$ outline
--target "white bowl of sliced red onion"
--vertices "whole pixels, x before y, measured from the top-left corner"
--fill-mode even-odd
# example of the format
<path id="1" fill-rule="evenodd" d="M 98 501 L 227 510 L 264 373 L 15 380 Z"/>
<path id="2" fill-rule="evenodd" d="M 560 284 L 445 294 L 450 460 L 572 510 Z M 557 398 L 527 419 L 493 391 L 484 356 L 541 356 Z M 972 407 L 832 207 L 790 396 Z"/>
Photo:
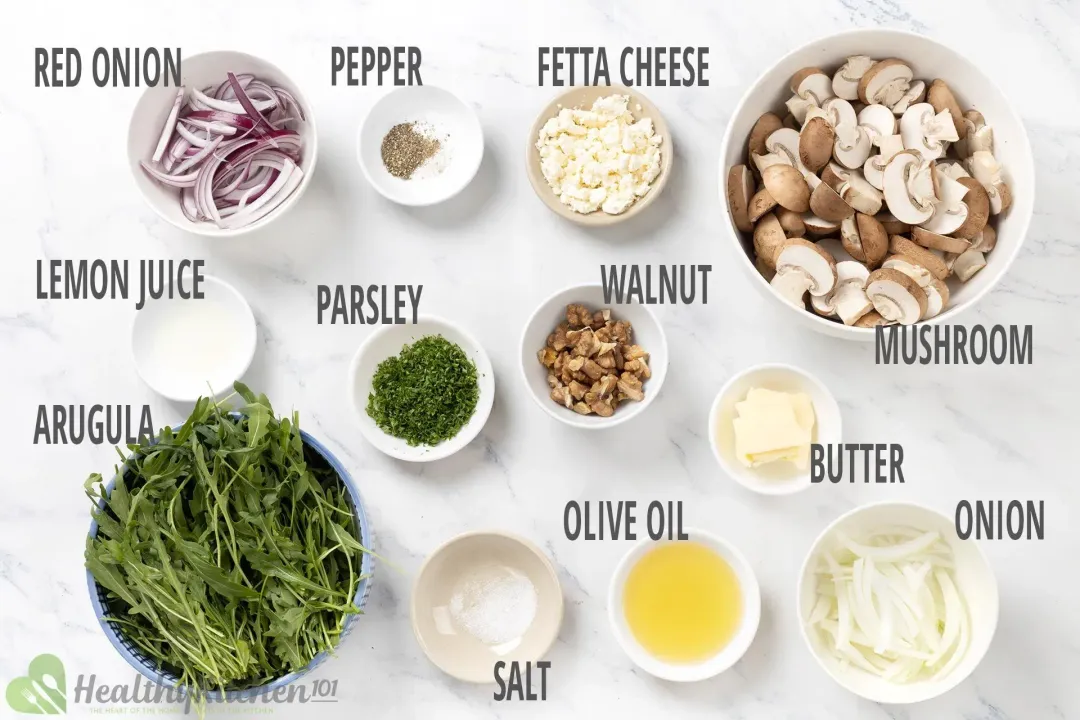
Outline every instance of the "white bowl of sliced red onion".
<path id="1" fill-rule="evenodd" d="M 158 215 L 178 228 L 204 236 L 235 236 L 263 227 L 295 205 L 309 183 L 317 159 L 317 135 L 312 109 L 293 82 L 281 70 L 264 60 L 239 52 L 217 51 L 184 58 L 181 70 L 182 87 L 149 87 L 136 105 L 129 128 L 128 151 L 130 165 L 140 192 Z"/>

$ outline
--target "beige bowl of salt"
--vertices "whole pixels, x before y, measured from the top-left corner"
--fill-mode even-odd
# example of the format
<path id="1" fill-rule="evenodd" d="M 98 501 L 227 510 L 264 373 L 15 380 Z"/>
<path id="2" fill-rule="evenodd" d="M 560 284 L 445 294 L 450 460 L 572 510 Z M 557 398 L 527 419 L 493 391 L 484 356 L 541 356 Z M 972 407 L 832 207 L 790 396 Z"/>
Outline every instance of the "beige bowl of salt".
<path id="1" fill-rule="evenodd" d="M 499 676 L 506 679 L 511 662 L 538 661 L 549 650 L 557 636 L 562 622 L 564 602 L 556 570 L 542 551 L 528 540 L 498 530 L 465 533 L 451 539 L 437 549 L 425 560 L 415 581 L 411 601 L 411 622 L 417 640 L 431 662 L 448 674 L 463 681 L 478 683 L 495 683 L 495 663 L 506 662 Z"/>

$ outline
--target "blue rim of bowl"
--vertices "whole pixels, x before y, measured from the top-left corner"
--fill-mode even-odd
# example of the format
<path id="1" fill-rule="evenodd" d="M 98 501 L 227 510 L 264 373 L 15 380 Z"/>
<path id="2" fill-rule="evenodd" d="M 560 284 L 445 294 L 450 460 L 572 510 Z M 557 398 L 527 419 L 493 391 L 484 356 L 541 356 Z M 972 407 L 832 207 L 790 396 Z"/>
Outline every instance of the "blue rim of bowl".
<path id="1" fill-rule="evenodd" d="M 146 678 L 160 685 L 179 688 L 186 695 L 186 688 L 179 686 L 179 679 L 173 674 L 159 668 L 121 635 L 113 625 L 105 619 L 107 603 L 106 590 L 98 584 L 88 569 L 86 575 L 90 601 L 97 619 L 107 638 L 120 655 L 136 670 Z M 326 447 L 301 428 L 300 433 L 304 445 L 312 449 L 330 465 L 346 489 L 353 512 L 355 525 L 362 545 L 369 550 L 373 550 L 370 527 L 359 490 L 348 472 L 340 462 Z M 206 699 L 211 702 L 245 699 L 267 693 L 296 681 L 323 663 L 331 653 L 325 650 L 317 655 L 302 669 L 283 676 L 263 685 L 237 690 L 205 692 Z M 361 573 L 369 576 L 360 581 L 353 603 L 362 611 L 370 594 L 374 569 L 374 558 L 371 552 L 364 552 L 361 561 Z M 349 614 L 333 650 L 337 651 L 353 629 L 359 614 Z M 98 530 L 98 522 L 92 520 L 88 537 L 95 537 Z M 115 475 L 106 486 L 106 495 L 110 495 L 116 483 Z M 104 500 L 99 500 L 97 506 L 104 509 Z"/>

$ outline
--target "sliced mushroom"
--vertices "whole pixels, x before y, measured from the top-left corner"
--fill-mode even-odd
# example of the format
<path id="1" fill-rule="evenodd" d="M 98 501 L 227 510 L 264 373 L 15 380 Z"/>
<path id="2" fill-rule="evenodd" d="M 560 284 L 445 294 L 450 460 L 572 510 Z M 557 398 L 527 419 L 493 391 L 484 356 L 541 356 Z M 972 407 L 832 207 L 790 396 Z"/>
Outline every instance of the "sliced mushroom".
<path id="1" fill-rule="evenodd" d="M 993 129 L 985 124 L 985 120 L 981 113 L 975 110 L 970 110 L 964 114 L 963 118 L 966 135 L 954 145 L 957 154 L 962 160 L 967 158 L 977 151 L 986 151 L 992 154 L 994 149 L 993 134 Z"/>
<path id="2" fill-rule="evenodd" d="M 881 193 L 868 182 L 859 170 L 851 170 L 843 167 L 836 163 L 830 163 L 822 173 L 822 181 L 828 184 L 850 205 L 857 211 L 870 215 L 874 215 L 880 210 L 883 198 Z"/>
<path id="3" fill-rule="evenodd" d="M 834 143 L 836 136 L 833 128 L 825 118 L 820 116 L 815 116 L 806 121 L 799 136 L 799 159 L 806 168 L 815 173 L 821 170 L 829 161 L 832 155 Z"/>
<path id="4" fill-rule="evenodd" d="M 755 267 L 768 283 L 771 281 L 775 275 L 775 266 L 770 266 L 763 257 L 759 256 L 755 258 Z"/>
<path id="5" fill-rule="evenodd" d="M 969 191 L 967 186 L 941 172 L 935 164 L 932 169 L 934 184 L 938 201 L 935 205 L 933 215 L 921 226 L 926 230 L 941 235 L 947 235 L 955 232 L 965 224 L 969 218 L 969 208 L 965 201 Z M 977 222 L 976 218 L 973 223 Z"/>
<path id="6" fill-rule="evenodd" d="M 932 282 L 923 288 L 927 296 L 927 308 L 925 313 L 923 319 L 929 319 L 939 314 L 947 306 L 950 295 L 948 287 L 945 282 L 935 278 Z"/>
<path id="7" fill-rule="evenodd" d="M 747 215 L 751 223 L 755 223 L 766 213 L 777 207 L 777 202 L 768 191 L 768 189 L 763 187 L 750 198 Z"/>
<path id="8" fill-rule="evenodd" d="M 830 187 L 839 193 L 845 183 L 848 173 L 847 169 L 837 163 L 829 163 L 823 170 L 821 174 L 821 180 Z"/>
<path id="9" fill-rule="evenodd" d="M 916 282 L 922 289 L 933 283 L 936 279 L 932 273 L 911 256 L 897 254 L 891 255 L 884 260 L 881 267 L 900 271 Z"/>
<path id="10" fill-rule="evenodd" d="M 837 277 L 836 263 L 830 255 L 813 243 L 800 238 L 793 238 L 785 241 L 776 257 L 776 275 L 770 283 L 785 300 L 797 307 L 805 307 L 804 298 L 807 292 L 814 296 L 828 295 L 836 285 Z"/>
<path id="11" fill-rule="evenodd" d="M 859 99 L 866 104 L 880 104 L 891 107 L 900 101 L 909 88 L 913 75 L 911 68 L 905 63 L 899 59 L 892 58 L 876 62 L 860 79 L 858 89 Z"/>
<path id="12" fill-rule="evenodd" d="M 792 129 L 797 132 L 800 126 L 800 123 L 791 112 L 788 112 L 781 121 L 784 128 Z"/>
<path id="13" fill-rule="evenodd" d="M 977 181 L 981 183 L 989 196 L 991 213 L 996 215 L 1008 209 L 1012 201 L 1011 190 L 1003 179 L 1001 166 L 989 151 L 980 150 L 975 152 L 965 162 L 965 167 Z"/>
<path id="14" fill-rule="evenodd" d="M 963 120 L 963 114 L 952 92 L 946 83 L 940 79 L 935 79 L 928 88 L 926 98 L 927 102 L 933 106 L 935 113 L 948 112 L 953 123 L 958 140 L 965 139 L 967 132 L 967 127 Z"/>
<path id="15" fill-rule="evenodd" d="M 917 81 L 912 83 L 905 94 L 895 104 L 891 106 L 891 112 L 897 115 L 903 115 L 910 106 L 919 103 L 923 102 L 926 96 L 926 84 L 922 81 Z"/>
<path id="16" fill-rule="evenodd" d="M 934 252 L 902 236 L 895 235 L 890 237 L 890 244 L 889 248 L 892 253 L 911 257 L 920 265 L 928 270 L 937 278 L 943 280 L 949 276 L 949 270 L 943 258 Z"/>
<path id="17" fill-rule="evenodd" d="M 852 168 L 860 168 L 871 150 L 871 137 L 867 129 L 860 127 L 857 115 L 851 103 L 841 98 L 834 97 L 826 101 L 820 109 L 808 111 L 804 134 L 807 126 L 815 119 L 820 118 L 829 124 L 833 131 L 833 142 L 830 152 L 842 166 Z M 818 128 L 814 131 L 821 137 L 825 133 Z"/>
<path id="18" fill-rule="evenodd" d="M 864 176 L 869 183 L 878 190 L 883 190 L 883 176 L 885 168 L 893 156 L 904 150 L 903 143 L 901 136 L 895 134 L 886 136 L 880 139 L 878 155 L 869 157 L 863 167 Z"/>
<path id="19" fill-rule="evenodd" d="M 874 216 L 858 212 L 854 217 L 850 217 L 841 223 L 841 238 L 844 249 L 855 259 L 866 264 L 870 270 L 877 268 L 888 253 L 889 245 L 889 239 L 882 225 Z"/>
<path id="20" fill-rule="evenodd" d="M 968 211 L 964 223 L 952 233 L 958 237 L 973 240 L 981 235 L 986 228 L 990 212 L 990 202 L 989 195 L 978 181 L 971 177 L 960 177 L 958 182 L 968 188 L 968 193 L 963 199 Z"/>
<path id="21" fill-rule="evenodd" d="M 799 170 L 809 184 L 813 183 L 810 189 L 816 186 L 817 177 L 801 161 L 799 156 L 800 132 L 789 128 L 782 128 L 773 132 L 766 140 L 766 148 L 770 154 L 784 159 L 785 163 Z M 759 170 L 765 170 L 759 166 Z"/>
<path id="22" fill-rule="evenodd" d="M 892 324 L 891 322 L 886 320 L 875 310 L 872 310 L 856 321 L 853 325 L 855 327 L 871 329 L 880 326 Z"/>
<path id="23" fill-rule="evenodd" d="M 830 254 L 838 265 L 842 262 L 855 260 L 845 249 L 840 240 L 834 237 L 828 237 L 817 240 L 816 244 L 821 248 Z"/>
<path id="24" fill-rule="evenodd" d="M 810 189 L 804 177 L 796 168 L 786 164 L 777 164 L 766 168 L 762 173 L 762 180 L 766 189 L 781 207 L 797 212 L 805 212 L 809 210 Z"/>
<path id="25" fill-rule="evenodd" d="M 860 169 L 867 160 L 872 150 L 872 142 L 870 137 L 862 127 L 856 127 L 850 140 L 843 140 L 838 132 L 833 149 L 833 155 L 840 164 L 849 169 Z"/>
<path id="26" fill-rule="evenodd" d="M 832 91 L 836 96 L 849 101 L 856 100 L 858 95 L 859 82 L 865 73 L 875 64 L 874 60 L 866 56 L 857 55 L 848 57 L 845 63 L 834 75 L 832 81 Z"/>
<path id="27" fill-rule="evenodd" d="M 936 162 L 936 169 L 946 176 L 956 180 L 970 176 L 961 163 L 950 160 L 940 160 Z M 953 148 L 957 145 L 954 143 Z"/>
<path id="28" fill-rule="evenodd" d="M 851 260 L 836 263 L 837 280 L 836 285 L 832 292 L 825 296 L 811 296 L 811 306 L 815 312 L 827 317 L 839 317 L 844 324 L 851 325 L 874 307 L 865 293 L 865 286 L 870 271 L 861 263 Z"/>
<path id="29" fill-rule="evenodd" d="M 801 214 L 785 209 L 781 208 L 776 214 L 783 229 L 787 237 L 802 237 L 806 232 L 806 227 L 803 221 Z"/>
<path id="30" fill-rule="evenodd" d="M 990 252 L 996 245 L 996 230 L 988 224 L 976 238 L 972 239 L 972 244 L 970 249 L 986 253 Z"/>
<path id="31" fill-rule="evenodd" d="M 804 123 L 808 111 L 815 107 L 820 108 L 826 100 L 833 96 L 831 79 L 818 68 L 814 67 L 806 67 L 794 74 L 791 80 L 790 88 L 794 95 L 786 104 L 790 112 L 800 124 Z"/>
<path id="32" fill-rule="evenodd" d="M 945 111 L 935 114 L 933 105 L 927 103 L 919 103 L 906 110 L 900 120 L 900 132 L 905 149 L 915 150 L 927 160 L 934 160 L 945 154 L 945 143 L 957 140 L 958 138 L 951 116 Z"/>
<path id="33" fill-rule="evenodd" d="M 914 227 L 912 236 L 914 241 L 923 247 L 948 252 L 960 253 L 970 248 L 971 244 L 967 239 L 942 235 L 929 231 L 921 227 Z"/>
<path id="34" fill-rule="evenodd" d="M 910 277 L 899 271 L 889 268 L 881 268 L 871 273 L 867 281 L 866 292 L 877 312 L 887 321 L 908 325 L 913 324 L 922 318 L 927 308 L 927 295 Z"/>
<path id="35" fill-rule="evenodd" d="M 955 258 L 951 269 L 962 282 L 966 282 L 980 270 L 986 266 L 985 257 L 983 253 L 973 249 L 969 249 Z"/>
<path id="36" fill-rule="evenodd" d="M 883 177 L 883 190 L 885 201 L 889 210 L 898 220 L 913 225 L 919 225 L 925 222 L 933 215 L 936 198 L 931 168 L 915 150 L 906 150 L 893 156 L 886 167 Z"/>
<path id="37" fill-rule="evenodd" d="M 807 234 L 814 236 L 827 236 L 836 233 L 840 228 L 840 222 L 828 221 L 813 214 L 808 212 L 801 215 Z"/>
<path id="38" fill-rule="evenodd" d="M 826 183 L 822 181 L 811 195 L 809 203 L 810 211 L 824 220 L 838 222 L 852 216 L 855 211 L 841 196 Z"/>
<path id="39" fill-rule="evenodd" d="M 889 236 L 906 234 L 910 232 L 912 226 L 899 220 L 889 212 L 881 212 L 875 215 L 876 219 L 880 222 Z"/>
<path id="40" fill-rule="evenodd" d="M 753 190 L 753 178 L 748 168 L 741 164 L 730 167 L 727 178 L 727 196 L 729 208 L 734 222 L 740 232 L 749 232 L 753 229 L 752 220 L 748 218 L 748 207 Z"/>
<path id="41" fill-rule="evenodd" d="M 880 146 L 882 139 L 896 133 L 896 118 L 888 107 L 878 104 L 872 104 L 865 107 L 858 113 L 857 118 L 859 126 L 866 128 L 874 146 Z"/>
<path id="42" fill-rule="evenodd" d="M 782 120 L 775 114 L 770 112 L 766 112 L 756 121 L 750 133 L 748 141 L 748 157 L 753 157 L 754 154 L 763 155 L 767 153 L 766 142 L 767 138 L 774 132 L 783 127 Z"/>
<path id="43" fill-rule="evenodd" d="M 784 232 L 775 214 L 770 212 L 761 218 L 754 228 L 753 235 L 753 243 L 755 254 L 759 263 L 769 270 L 775 269 L 776 254 L 786 239 Z"/>

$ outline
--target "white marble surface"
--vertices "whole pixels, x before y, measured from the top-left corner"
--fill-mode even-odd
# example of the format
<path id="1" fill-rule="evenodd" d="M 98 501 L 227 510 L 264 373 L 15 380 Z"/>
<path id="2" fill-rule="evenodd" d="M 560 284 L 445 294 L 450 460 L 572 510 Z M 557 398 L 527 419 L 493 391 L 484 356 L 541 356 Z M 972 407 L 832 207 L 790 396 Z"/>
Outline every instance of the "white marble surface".
<path id="1" fill-rule="evenodd" d="M 340 652 L 316 674 L 342 681 L 337 705 L 274 708 L 281 718 L 615 717 L 1036 720 L 1080 717 L 1080 621 L 1075 611 L 1078 496 L 1075 467 L 1080 242 L 1076 233 L 1076 189 L 1080 181 L 1080 4 L 1071 1 L 811 0 L 801 3 L 593 2 L 412 2 L 100 2 L 36 2 L 6 6 L 0 29 L 0 325 L 4 498 L 0 505 L 0 677 L 5 684 L 38 652 L 57 652 L 71 674 L 97 672 L 101 681 L 117 683 L 132 675 L 99 631 L 88 603 L 81 560 L 89 508 L 80 486 L 88 473 L 112 468 L 112 448 L 32 446 L 32 428 L 38 403 L 150 403 L 160 424 L 184 411 L 157 398 L 136 377 L 127 345 L 134 303 L 121 301 L 38 301 L 34 283 L 36 258 L 206 258 L 208 271 L 234 283 L 248 297 L 259 321 L 259 351 L 247 379 L 283 409 L 297 408 L 306 427 L 337 451 L 361 484 L 381 551 L 405 571 L 380 569 L 365 619 Z M 745 86 L 780 54 L 809 38 L 849 27 L 876 25 L 916 30 L 949 42 L 981 63 L 1019 106 L 1034 145 L 1039 184 L 1031 235 L 1004 282 L 965 317 L 966 322 L 1035 324 L 1034 366 L 875 368 L 872 349 L 811 334 L 775 318 L 730 261 L 717 201 L 716 162 L 724 124 Z M 793 599 L 796 574 L 809 544 L 826 523 L 857 504 L 884 499 L 917 499 L 949 512 L 961 498 L 1045 499 L 1046 540 L 985 544 L 1001 586 L 1001 618 L 995 642 L 974 676 L 941 699 L 904 709 L 860 701 L 833 684 L 816 665 L 799 638 Z M 234 241 L 207 242 L 160 222 L 135 192 L 125 161 L 126 124 L 138 90 L 33 88 L 33 45 L 67 45 L 89 51 L 98 45 L 181 45 L 185 54 L 228 47 L 267 57 L 301 83 L 319 120 L 321 154 L 311 189 L 294 210 L 268 230 Z M 664 195 L 638 222 L 614 232 L 588 232 L 561 221 L 534 197 L 523 168 L 524 133 L 554 90 L 537 87 L 536 45 L 709 45 L 711 87 L 649 90 L 667 117 L 678 145 L 675 173 Z M 636 672 L 609 632 L 606 615 L 607 580 L 628 542 L 570 543 L 562 533 L 562 507 L 572 499 L 683 499 L 690 523 L 713 529 L 744 549 L 758 573 L 764 597 L 761 632 L 741 663 L 715 680 L 680 687 Z M 520 328 L 536 304 L 558 287 L 595 279 L 599 262 L 712 263 L 709 305 L 660 309 L 673 354 L 665 390 L 645 416 L 613 433 L 583 434 L 555 424 L 522 393 L 517 346 Z M 498 377 L 496 407 L 480 439 L 450 460 L 421 467 L 392 462 L 362 441 L 344 393 L 345 367 L 369 328 L 315 325 L 317 283 L 423 283 L 423 308 L 463 323 L 486 345 Z M 567 602 L 566 621 L 554 650 L 547 703 L 496 704 L 489 688 L 453 682 L 427 662 L 412 636 L 407 617 L 411 577 L 427 553 L 455 533 L 488 526 L 514 530 L 538 541 L 558 564 Z M 706 443 L 706 413 L 714 393 L 732 372 L 763 361 L 795 362 L 820 376 L 839 398 L 849 441 L 901 442 L 908 484 L 818 488 L 788 499 L 753 496 L 720 473 Z M 483 123 L 488 149 L 479 175 L 463 196 L 443 206 L 413 211 L 388 204 L 367 185 L 353 157 L 356 128 L 381 89 L 330 87 L 331 44 L 412 44 L 423 48 L 422 79 L 454 90 L 473 103 Z"/>

